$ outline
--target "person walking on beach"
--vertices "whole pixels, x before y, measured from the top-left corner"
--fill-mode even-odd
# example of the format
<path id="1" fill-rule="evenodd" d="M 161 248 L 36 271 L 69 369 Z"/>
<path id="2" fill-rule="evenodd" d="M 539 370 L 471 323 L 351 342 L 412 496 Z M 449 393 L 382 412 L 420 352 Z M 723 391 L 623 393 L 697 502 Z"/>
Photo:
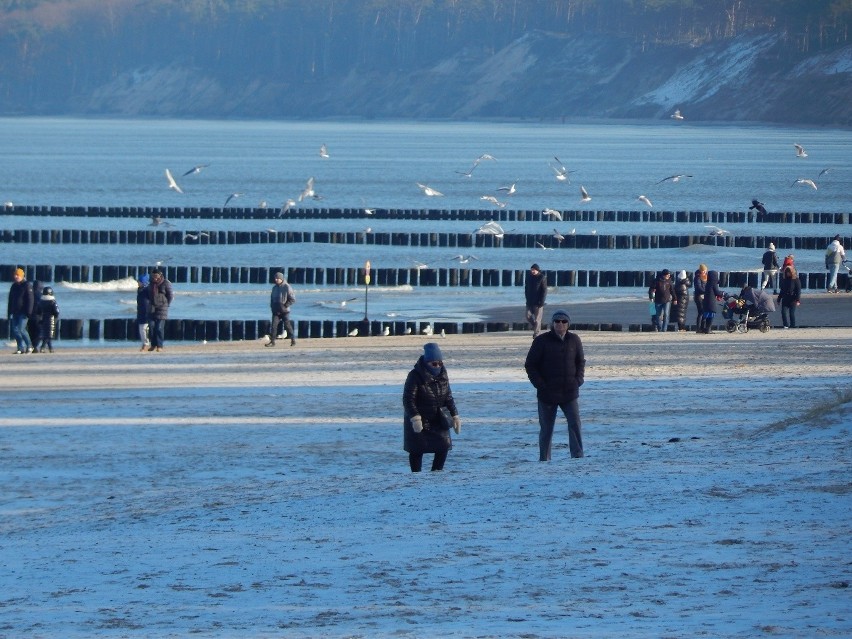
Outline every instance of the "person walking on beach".
<path id="1" fill-rule="evenodd" d="M 145 351 L 150 345 L 148 334 L 151 309 L 151 303 L 148 288 L 151 277 L 147 274 L 143 274 L 137 281 L 136 315 L 137 333 L 140 343 L 140 351 Z"/>
<path id="2" fill-rule="evenodd" d="M 38 304 L 38 314 L 40 318 L 39 346 L 38 353 L 45 353 L 45 346 L 51 354 L 54 352 L 52 344 L 52 339 L 57 333 L 59 314 L 59 308 L 52 287 L 44 286 Z"/>
<path id="3" fill-rule="evenodd" d="M 842 245 L 840 234 L 835 236 L 826 249 L 825 256 L 825 265 L 829 273 L 828 277 L 827 290 L 830 293 L 837 293 L 837 279 L 839 270 L 841 265 L 846 259 L 845 251 Z"/>
<path id="4" fill-rule="evenodd" d="M 34 310 L 34 299 L 32 287 L 25 277 L 25 271 L 21 268 L 17 268 L 14 273 L 13 280 L 8 296 L 7 315 L 11 324 L 13 336 L 17 346 L 16 354 L 34 353 L 33 343 L 27 330 L 27 323 Z"/>
<path id="5" fill-rule="evenodd" d="M 295 296 L 292 288 L 286 280 L 282 272 L 276 272 L 274 276 L 274 285 L 271 292 L 270 301 L 271 314 L 272 314 L 270 335 L 265 347 L 274 347 L 280 328 L 285 329 L 290 339 L 290 346 L 295 346 L 296 342 L 293 327 L 289 317 L 290 307 L 295 301 Z"/>
<path id="6" fill-rule="evenodd" d="M 671 280 L 671 272 L 667 269 L 663 269 L 648 289 L 649 300 L 654 302 L 656 311 L 656 315 L 652 318 L 655 332 L 666 332 L 669 321 L 670 310 L 673 303 L 677 303 Z"/>
<path id="7" fill-rule="evenodd" d="M 781 306 L 782 322 L 783 328 L 796 328 L 796 308 L 800 306 L 801 294 L 801 284 L 796 271 L 794 267 L 788 266 L 784 271 L 780 287 L 780 293 L 777 299 Z"/>
<path id="8" fill-rule="evenodd" d="M 724 293 L 718 288 L 719 274 L 717 271 L 710 270 L 707 275 L 707 281 L 705 287 L 703 302 L 703 311 L 702 320 L 698 332 L 711 335 L 714 316 L 719 312 L 718 302 L 723 299 Z"/>
<path id="9" fill-rule="evenodd" d="M 33 301 L 33 312 L 28 319 L 27 326 L 27 331 L 35 351 L 39 343 L 41 327 L 41 318 L 39 314 L 39 303 L 43 289 L 43 284 L 38 280 L 32 281 Z"/>
<path id="10" fill-rule="evenodd" d="M 565 310 L 557 310 L 552 315 L 550 329 L 533 340 L 525 361 L 525 369 L 529 379 L 536 391 L 540 430 L 539 437 L 539 461 L 550 461 L 553 435 L 558 408 L 567 419 L 570 454 L 572 458 L 584 457 L 579 406 L 579 388 L 584 383 L 585 361 L 583 346 L 579 336 L 570 332 L 570 317 Z"/>
<path id="11" fill-rule="evenodd" d="M 685 324 L 689 298 L 689 292 L 691 284 L 686 271 L 682 270 L 678 272 L 676 280 L 673 287 L 676 301 L 676 306 L 672 312 L 674 322 L 676 322 L 679 332 L 686 332 L 686 324 Z"/>
<path id="12" fill-rule="evenodd" d="M 541 323 L 547 292 L 547 278 L 546 273 L 542 272 L 538 264 L 534 262 L 526 275 L 525 282 L 526 320 L 533 330 L 533 338 L 537 337 L 541 331 Z"/>
<path id="13" fill-rule="evenodd" d="M 695 272 L 693 278 L 693 300 L 696 306 L 697 311 L 696 328 L 696 332 L 702 332 L 703 304 L 705 290 L 708 277 L 708 267 L 702 263 Z"/>
<path id="14" fill-rule="evenodd" d="M 171 284 L 160 269 L 156 269 L 151 272 L 148 288 L 148 296 L 151 304 L 150 313 L 149 333 L 151 345 L 148 347 L 148 351 L 162 352 L 164 343 L 165 323 L 168 317 L 169 307 L 173 300 L 173 290 Z"/>
<path id="15" fill-rule="evenodd" d="M 778 282 L 779 266 L 775 247 L 774 243 L 770 243 L 767 251 L 762 255 L 763 275 L 761 288 L 766 288 L 772 282 L 774 296 L 778 294 Z"/>
<path id="16" fill-rule="evenodd" d="M 451 389 L 441 350 L 436 342 L 425 343 L 423 352 L 406 378 L 402 399 L 404 414 L 403 430 L 404 434 L 404 449 L 409 455 L 409 464 L 412 472 L 420 472 L 422 468 L 423 454 L 434 453 L 431 471 L 442 471 L 448 454 L 453 444 L 448 430 L 452 428 L 456 434 L 460 433 L 461 423 Z"/>

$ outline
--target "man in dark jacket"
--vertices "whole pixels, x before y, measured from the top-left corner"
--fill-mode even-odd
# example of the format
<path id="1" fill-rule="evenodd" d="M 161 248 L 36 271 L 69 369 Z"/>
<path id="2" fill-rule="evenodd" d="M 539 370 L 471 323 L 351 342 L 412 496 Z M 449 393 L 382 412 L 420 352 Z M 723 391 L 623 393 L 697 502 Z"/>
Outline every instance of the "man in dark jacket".
<path id="1" fill-rule="evenodd" d="M 552 437 L 558 408 L 562 410 L 568 425 L 570 455 L 574 458 L 584 457 L 578 399 L 580 386 L 584 383 L 585 360 L 582 342 L 577 335 L 569 332 L 570 320 L 568 313 L 562 309 L 553 313 L 550 329 L 534 339 L 525 361 L 525 369 L 531 382 L 536 389 L 538 404 L 540 461 L 550 461 Z"/>
<path id="2" fill-rule="evenodd" d="M 546 274 L 541 271 L 539 265 L 534 263 L 527 274 L 525 280 L 526 320 L 533 329 L 535 338 L 541 333 L 541 321 L 547 293 L 547 279 Z"/>
<path id="3" fill-rule="evenodd" d="M 148 288 L 148 294 L 151 302 L 150 313 L 150 344 L 148 351 L 163 351 L 165 322 L 168 317 L 169 307 L 173 300 L 173 293 L 171 284 L 164 276 L 162 270 L 156 269 L 150 274 L 150 280 Z"/>
<path id="4" fill-rule="evenodd" d="M 7 316 L 11 324 L 13 335 L 16 341 L 17 347 L 16 354 L 23 354 L 35 352 L 27 328 L 27 323 L 34 310 L 34 296 L 32 287 L 25 277 L 25 271 L 21 268 L 17 268 L 13 277 L 13 283 L 10 288 L 8 299 Z"/>
<path id="5" fill-rule="evenodd" d="M 291 347 L 296 344 L 294 329 L 289 317 L 289 308 L 295 301 L 295 297 L 292 288 L 286 280 L 282 272 L 276 272 L 274 278 L 274 285 L 271 292 L 270 305 L 272 317 L 271 322 L 271 328 L 269 339 L 265 346 L 273 348 L 281 327 L 288 331 Z"/>
<path id="6" fill-rule="evenodd" d="M 677 304 L 677 299 L 674 295 L 673 285 L 671 279 L 671 274 L 668 269 L 664 269 L 654 281 L 649 289 L 649 300 L 655 303 L 656 313 L 653 318 L 654 330 L 665 332 L 667 329 L 669 321 L 670 310 L 672 303 Z"/>
<path id="7" fill-rule="evenodd" d="M 779 265 L 777 257 L 776 250 L 774 243 L 769 243 L 767 252 L 766 250 L 762 257 L 763 275 L 761 288 L 767 288 L 770 282 L 773 284 L 773 294 L 778 295 L 778 281 Z"/>

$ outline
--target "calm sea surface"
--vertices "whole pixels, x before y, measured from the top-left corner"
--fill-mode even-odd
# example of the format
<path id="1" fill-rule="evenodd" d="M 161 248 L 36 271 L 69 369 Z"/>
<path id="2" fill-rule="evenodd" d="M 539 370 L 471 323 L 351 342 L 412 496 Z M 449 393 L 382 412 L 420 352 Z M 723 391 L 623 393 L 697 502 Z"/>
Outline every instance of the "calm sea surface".
<path id="1" fill-rule="evenodd" d="M 311 176 L 321 200 L 306 199 L 297 206 L 310 208 L 499 209 L 480 198 L 494 195 L 512 210 L 640 210 L 639 194 L 647 196 L 658 211 L 745 211 L 753 197 L 762 200 L 770 211 L 845 212 L 852 210 L 852 131 L 756 126 L 695 125 L 688 122 L 535 124 L 380 122 L 262 122 L 0 118 L 0 202 L 37 206 L 154 207 L 222 207 L 230 194 L 239 193 L 228 206 L 281 208 L 288 199 L 296 199 Z M 359 267 L 369 258 L 375 267 L 410 267 L 416 261 L 435 267 L 459 267 L 448 249 L 383 246 L 297 245 L 224 246 L 61 246 L 5 244 L 1 264 L 134 264 Z M 720 270 L 758 269 L 761 251 L 697 246 L 677 250 L 551 251 L 532 249 L 479 249 L 469 267 L 523 269 L 536 260 L 546 269 L 693 269 L 701 260 Z M 479 309 L 523 302 L 518 289 L 402 289 L 370 289 L 371 319 L 463 320 L 480 319 Z M 477 223 L 374 220 L 366 212 L 362 220 L 165 220 L 181 230 L 339 230 L 475 232 Z M 181 286 L 171 316 L 202 319 L 265 318 L 267 286 Z M 81 318 L 130 316 L 133 312 L 132 281 L 93 285 L 57 285 L 57 296 L 64 316 Z M 508 232 L 546 233 L 703 234 L 704 224 L 524 222 L 504 225 Z M 301 319 L 349 319 L 364 312 L 362 289 L 322 287 L 301 291 L 294 317 Z M 147 219 L 0 216 L 3 228 L 150 229 Z M 726 225 L 730 233 L 773 237 L 850 235 L 849 226 Z M 641 297 L 643 290 L 565 289 L 551 292 L 550 302 L 568 304 L 612 296 Z M 802 270 L 821 270 L 821 254 L 796 256 Z M 555 180 L 555 156 L 572 172 L 570 183 Z M 164 172 L 168 167 L 184 192 L 169 189 Z M 417 182 L 444 193 L 442 197 L 426 197 Z M 481 162 L 469 177 L 464 175 L 485 152 L 497 160 Z M 593 196 L 589 203 L 580 203 L 580 184 Z M 809 157 L 797 158 L 793 143 L 804 145 Z M 793 183 L 800 178 L 814 179 L 818 189 Z M 200 163 L 209 165 L 196 174 L 182 175 Z M 692 175 L 676 182 L 662 179 L 677 174 Z M 496 189 L 514 184 L 512 196 Z M 330 157 L 319 157 L 324 143 Z"/>

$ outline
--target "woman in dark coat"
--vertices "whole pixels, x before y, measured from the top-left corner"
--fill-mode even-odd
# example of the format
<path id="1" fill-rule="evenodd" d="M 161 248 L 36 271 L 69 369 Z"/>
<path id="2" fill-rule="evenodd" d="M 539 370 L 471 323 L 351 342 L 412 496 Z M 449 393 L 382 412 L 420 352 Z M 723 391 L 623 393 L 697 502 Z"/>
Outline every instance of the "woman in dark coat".
<path id="1" fill-rule="evenodd" d="M 694 291 L 693 298 L 697 310 L 696 325 L 696 332 L 702 332 L 703 302 L 708 270 L 706 265 L 702 263 L 695 272 L 693 278 Z"/>
<path id="2" fill-rule="evenodd" d="M 698 332 L 708 334 L 712 332 L 713 319 L 719 311 L 718 300 L 722 299 L 724 293 L 718 288 L 719 273 L 713 270 L 709 271 L 704 293 L 702 322 L 699 328 Z"/>
<path id="3" fill-rule="evenodd" d="M 686 316 L 689 298 L 689 292 L 691 284 L 688 276 L 686 270 L 682 270 L 678 273 L 674 286 L 674 291 L 677 301 L 672 313 L 671 322 L 676 323 L 679 331 L 686 331 Z"/>
<path id="4" fill-rule="evenodd" d="M 406 378 L 403 394 L 404 420 L 404 450 L 409 453 L 410 468 L 412 472 L 420 472 L 422 468 L 422 458 L 425 453 L 435 453 L 431 471 L 442 470 L 452 443 L 449 431 L 450 426 L 459 434 L 461 423 L 452 394 L 440 347 L 435 343 L 426 343 L 424 347 L 424 352 Z M 449 423 L 441 417 L 441 408 L 448 409 L 451 419 Z"/>
<path id="5" fill-rule="evenodd" d="M 794 267 L 788 266 L 784 270 L 780 286 L 780 293 L 778 297 L 778 301 L 781 305 L 782 322 L 784 328 L 796 328 L 796 308 L 800 305 L 801 291 L 801 284 Z"/>

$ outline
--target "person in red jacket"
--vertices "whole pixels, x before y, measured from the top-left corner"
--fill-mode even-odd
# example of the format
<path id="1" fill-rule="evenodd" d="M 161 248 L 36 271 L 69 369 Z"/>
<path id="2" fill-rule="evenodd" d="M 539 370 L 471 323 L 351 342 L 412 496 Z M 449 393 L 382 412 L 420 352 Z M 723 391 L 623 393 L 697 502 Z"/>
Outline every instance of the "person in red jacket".
<path id="1" fill-rule="evenodd" d="M 550 329 L 533 340 L 525 361 L 525 369 L 532 385 L 536 388 L 540 429 L 539 439 L 540 461 L 551 461 L 551 445 L 557 412 L 560 408 L 567 421 L 571 458 L 579 458 L 584 456 L 579 409 L 579 387 L 584 383 L 585 360 L 582 342 L 576 334 L 569 332 L 570 318 L 565 310 L 557 310 L 552 315 Z"/>

